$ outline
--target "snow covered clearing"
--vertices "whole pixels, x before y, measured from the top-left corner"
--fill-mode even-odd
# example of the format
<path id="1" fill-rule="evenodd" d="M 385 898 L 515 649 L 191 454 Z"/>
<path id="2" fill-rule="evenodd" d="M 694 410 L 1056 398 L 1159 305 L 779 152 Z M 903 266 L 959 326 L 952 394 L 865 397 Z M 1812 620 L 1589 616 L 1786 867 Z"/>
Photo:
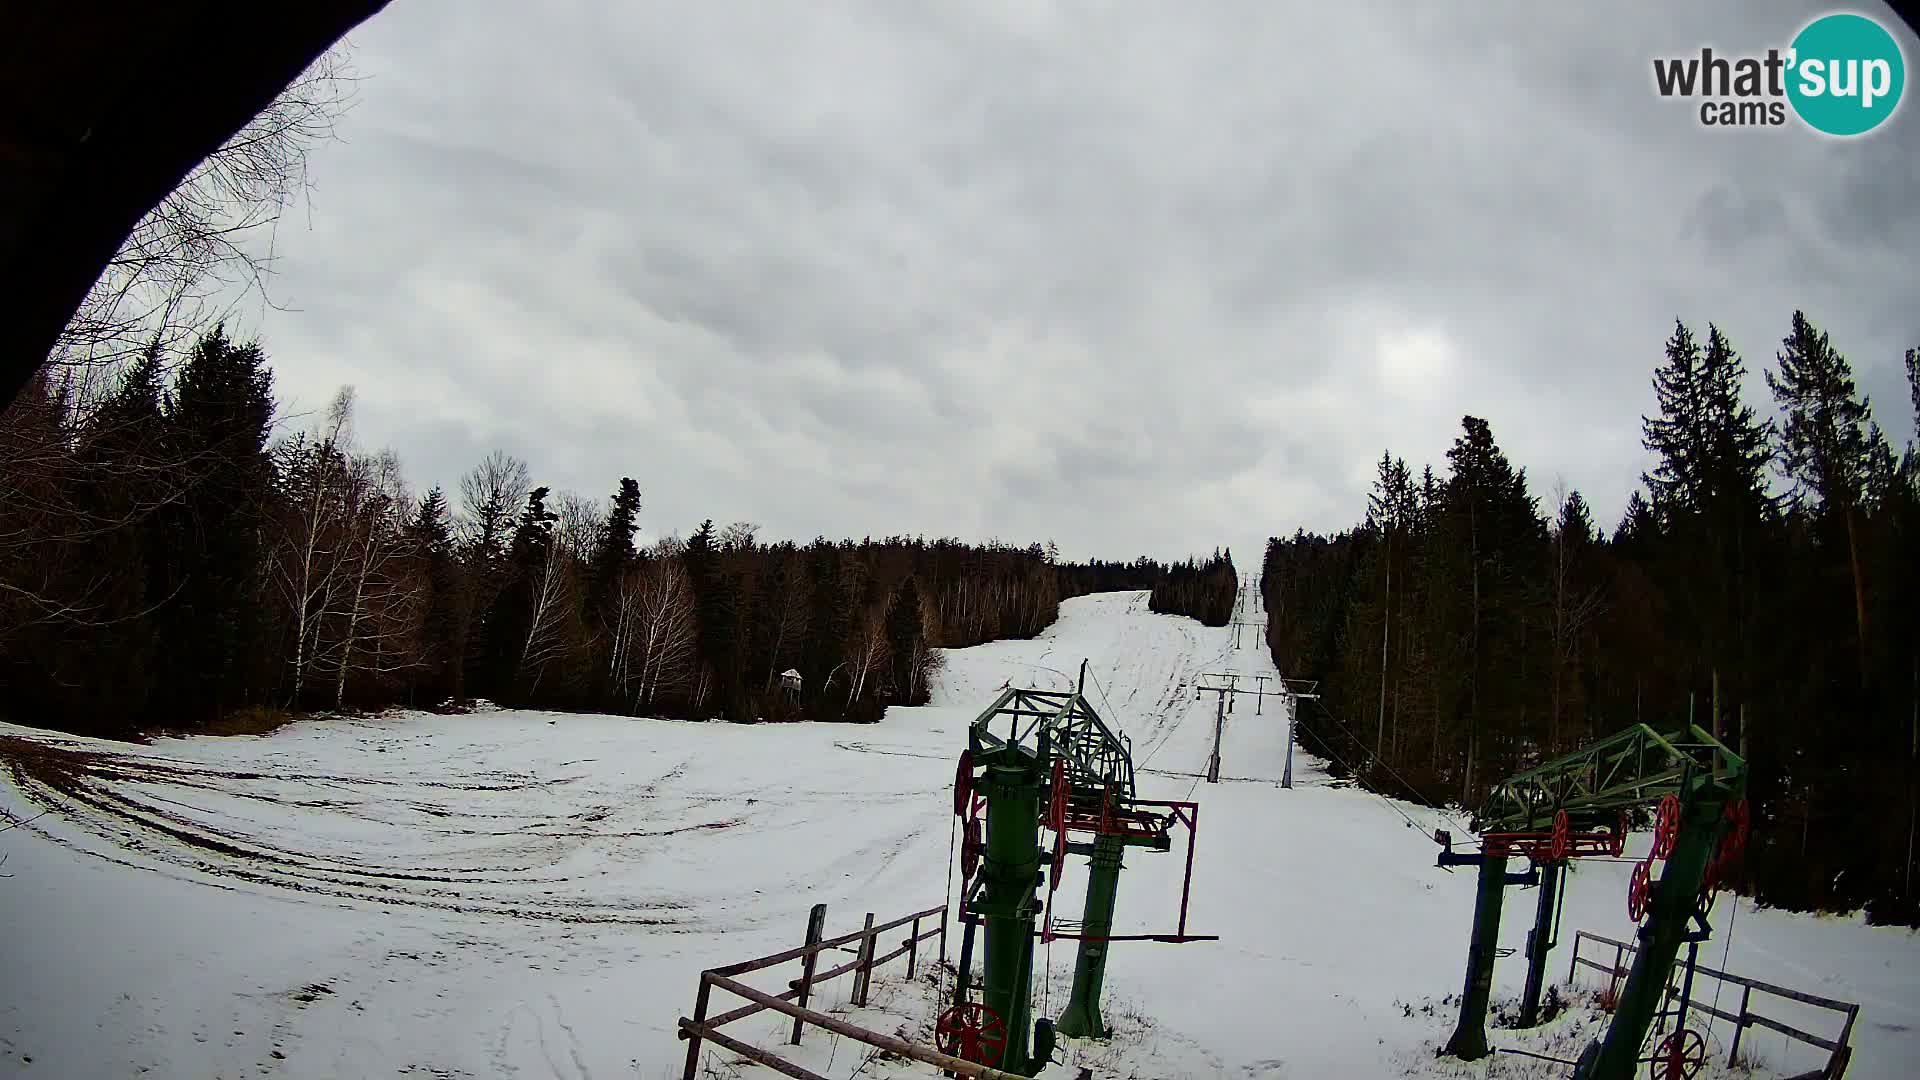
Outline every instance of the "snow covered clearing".
<path id="1" fill-rule="evenodd" d="M 1212 741 L 1214 703 L 1192 689 L 1201 671 L 1271 672 L 1262 647 L 1194 622 L 1149 614 L 1143 593 L 1073 599 L 1043 638 L 951 651 L 933 706 L 892 710 L 878 726 L 728 726 L 540 713 L 412 714 L 295 723 L 267 737 L 170 739 L 135 747 L 0 729 L 11 775 L 0 796 L 24 826 L 2 834 L 1 936 L 0 1075 L 60 1077 L 678 1077 L 683 1053 L 673 1023 L 690 1010 L 699 970 L 798 945 L 811 903 L 827 903 L 829 934 L 939 903 L 948 878 L 953 767 L 969 722 L 1004 682 L 1066 689 L 1082 656 L 1090 659 L 1095 704 L 1133 738 L 1144 796 L 1202 801 L 1190 930 L 1223 935 L 1218 943 L 1115 945 L 1106 1008 L 1119 1033 L 1110 1045 L 1071 1042 L 1046 1077 L 1209 1077 L 1546 1076 L 1566 1070 L 1508 1055 L 1469 1065 L 1431 1057 L 1453 1023 L 1473 900 L 1473 873 L 1436 870 L 1430 832 L 1441 816 L 1333 783 L 1311 758 L 1296 759 L 1296 789 L 1282 791 L 1283 712 L 1242 698 L 1226 725 L 1222 784 L 1198 784 Z M 1897 1078 L 1920 1073 L 1920 941 L 1907 931 L 1740 907 L 1722 898 L 1703 963 L 1862 1005 L 1852 1078 Z M 1570 875 L 1562 940 L 1549 972 L 1562 981 L 1575 928 L 1627 939 L 1626 864 L 1585 862 Z M 871 1007 L 848 1011 L 849 978 L 827 985 L 815 1001 L 878 1030 L 928 1037 L 934 988 L 895 963 L 877 974 Z M 1176 920 L 1182 851 L 1128 855 L 1115 933 L 1169 931 Z M 795 1058 L 831 1077 L 908 1075 L 898 1063 L 865 1062 L 864 1047 L 812 1030 Z M 1573 1057 L 1597 1020 L 1579 1007 L 1536 1032 L 1494 1031 L 1495 1044 Z M 1768 1077 L 1818 1066 L 1817 1052 L 1760 1030 L 1747 1038 Z M 1072 942 L 1041 951 L 1043 1016 L 1059 1012 L 1071 974 Z M 1519 947 L 1532 918 L 1532 894 L 1509 894 L 1502 946 Z M 726 1029 L 766 1047 L 780 1042 L 785 1019 L 765 1012 Z M 1518 954 L 1500 962 L 1496 995 L 1516 997 L 1525 970 Z M 772 1075 L 709 1049 L 709 1076 Z M 1077 914 L 1083 870 L 1070 866 L 1059 909 Z M 1731 1031 L 1715 1025 L 1719 1076 Z"/>

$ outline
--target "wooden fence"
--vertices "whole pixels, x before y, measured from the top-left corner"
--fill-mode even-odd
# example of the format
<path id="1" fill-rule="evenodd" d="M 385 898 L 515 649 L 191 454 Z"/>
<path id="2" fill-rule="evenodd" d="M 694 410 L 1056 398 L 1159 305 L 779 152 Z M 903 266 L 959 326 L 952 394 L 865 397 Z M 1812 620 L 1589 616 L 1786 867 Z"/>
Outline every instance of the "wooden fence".
<path id="1" fill-rule="evenodd" d="M 1698 965 L 1694 972 L 1742 988 L 1738 1010 L 1730 1013 L 1696 1000 L 1685 1004 L 1688 1009 L 1703 1012 L 1735 1025 L 1728 1064 L 1736 1063 L 1743 1035 L 1749 1027 L 1760 1026 L 1829 1052 L 1827 1066 L 1792 1080 L 1840 1080 L 1851 1058 L 1850 1036 L 1859 1010 L 1858 1004 L 1818 996 Z M 1570 985 L 1579 966 L 1589 967 L 1608 975 L 1610 991 L 1615 992 L 1630 970 L 1623 964 L 1638 946 L 1581 930 L 1576 932 L 1567 980 Z M 1841 1014 L 1845 1017 L 1837 1038 L 1824 1038 L 1753 1011 L 1752 1000 L 1755 991 Z M 1613 948 L 1612 965 L 1580 955 L 1583 941 Z M 1679 993 L 1670 983 L 1667 989 L 1669 1001 Z"/>
<path id="2" fill-rule="evenodd" d="M 798 1080 L 827 1080 L 819 1075 L 780 1057 L 775 1053 L 731 1037 L 717 1030 L 725 1024 L 771 1009 L 794 1019 L 788 1043 L 799 1045 L 804 1026 L 815 1026 L 895 1054 L 977 1080 L 1026 1080 L 1013 1074 L 957 1058 L 890 1036 L 864 1029 L 806 1006 L 813 987 L 851 972 L 855 977 L 852 997 L 854 1006 L 866 1005 L 873 969 L 905 955 L 909 980 L 916 970 L 920 943 L 938 937 L 940 962 L 944 964 L 946 951 L 946 906 L 932 907 L 875 926 L 873 913 L 867 913 L 863 929 L 832 938 L 822 938 L 826 910 L 823 904 L 812 907 L 804 945 L 783 952 L 701 972 L 693 1018 L 680 1017 L 678 1036 L 689 1043 L 682 1080 L 695 1080 L 702 1044 L 707 1041 Z M 771 994 L 738 981 L 737 976 L 798 960 L 802 970 L 783 993 Z M 858 941 L 855 959 L 820 973 L 815 970 L 819 954 Z M 745 1000 L 746 1004 L 714 1016 L 708 1016 L 711 992 L 716 988 Z M 903 927 L 911 927 L 899 947 L 877 956 L 880 935 Z M 938 917 L 938 924 L 922 932 L 922 922 Z"/>

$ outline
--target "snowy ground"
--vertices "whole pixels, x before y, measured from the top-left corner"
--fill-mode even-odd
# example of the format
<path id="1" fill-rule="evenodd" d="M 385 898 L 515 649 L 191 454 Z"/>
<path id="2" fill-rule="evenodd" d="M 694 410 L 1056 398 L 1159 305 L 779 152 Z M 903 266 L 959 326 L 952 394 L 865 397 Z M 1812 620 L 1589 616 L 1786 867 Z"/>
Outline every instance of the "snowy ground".
<path id="1" fill-rule="evenodd" d="M 1511 1056 L 1467 1066 L 1431 1057 L 1451 1026 L 1470 919 L 1473 875 L 1434 869 L 1433 815 L 1332 783 L 1310 758 L 1296 761 L 1296 789 L 1282 791 L 1283 716 L 1242 699 L 1225 728 L 1224 783 L 1198 784 L 1212 738 L 1213 702 L 1191 688 L 1200 671 L 1271 672 L 1256 640 L 1149 613 L 1141 593 L 1077 598 L 1043 638 L 952 652 L 933 706 L 893 710 L 881 725 L 744 727 L 518 712 L 300 722 L 265 738 L 164 740 L 148 746 L 91 743 L 0 727 L 15 769 L 0 804 L 28 825 L 0 835 L 8 878 L 1 883 L 0 1075 L 63 1077 L 678 1077 L 683 1051 L 673 1021 L 691 1009 L 698 970 L 795 945 L 812 902 L 829 904 L 829 933 L 938 903 L 948 875 L 952 768 L 968 723 L 1004 682 L 1063 688 L 1086 656 L 1103 711 L 1133 737 L 1144 795 L 1203 802 L 1190 929 L 1223 935 L 1220 943 L 1116 945 L 1106 1006 L 1119 1031 L 1111 1045 L 1071 1044 L 1047 1077 L 1069 1077 L 1084 1063 L 1099 1077 L 1525 1076 L 1565 1072 Z M 1853 1077 L 1911 1077 L 1920 1071 L 1920 941 L 1907 932 L 1742 907 L 1733 921 L 1730 970 L 1862 1004 Z M 1130 854 L 1116 931 L 1171 930 L 1182 858 Z M 1627 938 L 1626 865 L 1585 863 L 1571 878 L 1564 925 Z M 865 1025 L 924 1037 L 934 984 L 905 983 L 898 963 L 879 976 Z M 898 1066 L 863 1062 L 859 1045 L 811 1032 L 799 1060 L 832 1077 L 910 1075 Z M 1494 1043 L 1572 1057 L 1595 1015 L 1577 1008 L 1538 1033 L 1494 1032 Z M 1750 1040 L 1770 1077 L 1818 1065 L 1814 1052 L 1762 1031 Z M 1041 954 L 1043 1015 L 1060 1010 L 1073 954 L 1066 941 Z M 1533 895 L 1510 893 L 1502 945 L 1522 944 Z M 779 1018 L 764 1013 L 728 1029 L 763 1046 L 778 1042 Z M 771 1076 L 710 1051 L 708 1075 Z M 1523 971 L 1518 955 L 1499 966 L 1499 993 L 1516 996 Z M 849 979 L 825 990 L 824 1006 L 845 1009 Z M 1060 908 L 1078 911 L 1072 870 Z M 1725 930 L 1701 954 L 1719 966 Z M 1819 1020 L 1777 1009 L 1778 1018 L 1807 1027 Z M 1550 970 L 1565 978 L 1566 944 Z M 33 752 L 53 743 L 84 754 Z"/>

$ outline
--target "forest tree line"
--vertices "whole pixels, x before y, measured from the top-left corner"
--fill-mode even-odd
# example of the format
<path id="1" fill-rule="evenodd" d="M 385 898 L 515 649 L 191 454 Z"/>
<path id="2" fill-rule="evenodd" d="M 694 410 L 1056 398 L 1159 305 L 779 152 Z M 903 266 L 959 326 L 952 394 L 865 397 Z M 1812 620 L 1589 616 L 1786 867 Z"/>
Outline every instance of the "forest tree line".
<path id="1" fill-rule="evenodd" d="M 1201 561 L 1192 559 L 1168 566 L 1165 573 L 1153 582 L 1149 599 L 1150 610 L 1157 613 L 1191 616 L 1206 625 L 1216 627 L 1225 626 L 1231 619 L 1238 592 L 1238 577 L 1233 565 L 1230 550 L 1224 553 L 1217 549 L 1208 559 Z"/>
<path id="2" fill-rule="evenodd" d="M 527 463 L 496 451 L 464 474 L 454 491 L 410 492 L 395 456 L 355 446 L 349 391 L 309 431 L 281 432 L 265 353 L 214 330 L 174 364 L 152 348 L 107 391 L 88 400 L 49 368 L 0 415 L 0 688 L 9 720 L 90 733 L 119 734 L 158 727 L 192 730 L 251 714 L 395 704 L 435 708 L 481 698 L 508 705 L 729 720 L 875 720 L 888 704 L 925 703 L 939 648 L 1034 636 L 1054 621 L 1060 599 L 1096 590 L 1151 587 L 1166 571 L 1156 561 L 1061 563 L 1052 544 L 1019 546 L 910 538 L 762 543 L 753 524 L 703 522 L 688 535 L 636 546 L 644 508 L 638 481 L 624 477 L 605 500 L 558 492 L 536 483 Z"/>
<path id="3" fill-rule="evenodd" d="M 1830 338 L 1797 312 L 1765 377 L 1776 420 L 1743 397 L 1746 363 L 1718 328 L 1676 325 L 1653 377 L 1656 409 L 1642 418 L 1643 442 L 1658 460 L 1609 536 L 1579 491 L 1555 492 L 1547 506 L 1497 444 L 1486 420 L 1467 416 L 1440 475 L 1383 453 L 1362 523 L 1333 537 L 1300 533 L 1270 542 L 1264 561 L 1270 647 L 1282 672 L 1321 681 L 1324 709 L 1302 704 L 1302 745 L 1334 754 L 1374 788 L 1473 807 L 1500 778 L 1640 721 L 1667 731 L 1691 718 L 1749 760 L 1756 838 L 1747 858 L 1745 888 L 1760 900 L 1794 908 L 1868 911 L 1878 921 L 1915 922 L 1916 759 L 1920 748 L 1920 448 L 1892 446 Z M 1920 427 L 1920 350 L 1904 356 L 1916 425 Z"/>

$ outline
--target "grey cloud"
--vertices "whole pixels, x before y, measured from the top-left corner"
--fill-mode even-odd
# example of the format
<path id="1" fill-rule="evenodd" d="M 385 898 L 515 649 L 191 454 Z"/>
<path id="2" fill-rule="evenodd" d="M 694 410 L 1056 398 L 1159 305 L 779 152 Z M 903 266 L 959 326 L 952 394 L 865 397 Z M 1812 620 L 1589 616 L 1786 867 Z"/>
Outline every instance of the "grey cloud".
<path id="1" fill-rule="evenodd" d="M 1231 542 L 1245 560 L 1259 535 L 1352 522 L 1380 448 L 1437 465 L 1464 412 L 1485 416 L 1543 495 L 1562 476 L 1612 521 L 1643 466 L 1637 418 L 1652 405 L 1647 378 L 1674 317 L 1720 323 L 1758 369 L 1802 305 L 1851 353 L 1889 428 L 1906 437 L 1898 353 L 1920 339 L 1911 299 L 1920 123 L 1910 102 L 1888 131 L 1842 145 L 1795 130 L 1712 132 L 1651 89 L 1652 56 L 1783 43 L 1806 14 L 1783 2 L 1597 8 L 1501 4 L 1375 12 L 1362 5 L 1300 10 L 1243 0 L 1197 5 L 938 3 L 544 5 L 408 0 L 356 34 L 363 85 L 343 143 L 316 154 L 314 224 L 282 235 L 276 296 L 294 307 L 259 320 L 284 386 L 312 408 L 346 380 L 360 388 L 362 437 L 400 450 L 419 486 L 447 482 L 494 445 L 523 454 L 544 484 L 603 496 L 624 473 L 641 481 L 648 533 L 684 532 L 703 517 L 753 519 L 772 537 L 909 532 L 1058 540 L 1071 555 L 1179 555 Z M 1433 371 L 1391 369 L 1382 349 L 1434 341 Z"/>

